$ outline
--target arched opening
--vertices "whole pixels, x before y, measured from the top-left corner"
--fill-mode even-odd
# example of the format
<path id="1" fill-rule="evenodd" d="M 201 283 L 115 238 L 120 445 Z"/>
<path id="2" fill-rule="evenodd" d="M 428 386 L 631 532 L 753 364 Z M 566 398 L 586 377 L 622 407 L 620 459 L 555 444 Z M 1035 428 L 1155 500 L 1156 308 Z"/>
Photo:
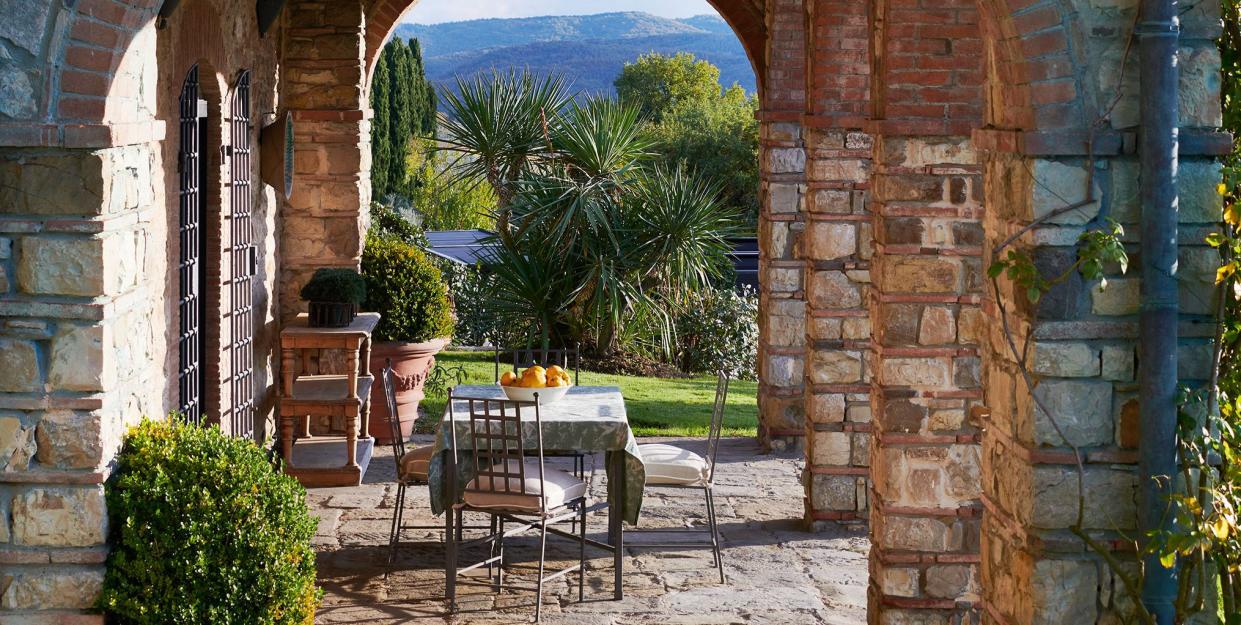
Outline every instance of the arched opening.
<path id="1" fill-rule="evenodd" d="M 206 225 L 203 219 L 208 210 L 208 171 L 210 160 L 207 152 L 209 107 L 200 90 L 199 67 L 196 63 L 186 74 L 179 97 L 178 204 L 177 316 L 178 320 L 178 411 L 191 423 L 201 423 L 204 417 L 206 337 L 208 318 L 205 288 L 209 248 Z"/>

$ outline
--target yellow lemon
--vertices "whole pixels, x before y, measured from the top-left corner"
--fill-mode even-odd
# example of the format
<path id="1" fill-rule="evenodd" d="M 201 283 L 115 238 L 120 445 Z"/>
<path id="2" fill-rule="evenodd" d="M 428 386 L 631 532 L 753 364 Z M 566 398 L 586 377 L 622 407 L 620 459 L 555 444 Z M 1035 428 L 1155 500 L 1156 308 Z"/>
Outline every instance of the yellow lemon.
<path id="1" fill-rule="evenodd" d="M 500 380 L 500 384 L 503 386 L 510 386 L 514 384 L 517 380 L 516 374 L 511 371 L 506 371 L 501 375 Z"/>
<path id="2" fill-rule="evenodd" d="M 547 379 L 546 387 L 558 387 L 565 386 L 560 376 L 550 376 Z"/>
<path id="3" fill-rule="evenodd" d="M 565 373 L 564 369 L 557 365 L 551 365 L 553 366 L 546 368 L 546 372 L 549 376 L 553 374 L 558 375 Z"/>

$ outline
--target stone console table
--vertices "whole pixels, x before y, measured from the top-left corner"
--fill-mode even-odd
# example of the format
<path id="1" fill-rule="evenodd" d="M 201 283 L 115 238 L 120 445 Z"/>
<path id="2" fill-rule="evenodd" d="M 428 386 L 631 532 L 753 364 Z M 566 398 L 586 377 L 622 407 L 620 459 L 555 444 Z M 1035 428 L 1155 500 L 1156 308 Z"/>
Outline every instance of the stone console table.
<path id="1" fill-rule="evenodd" d="M 371 335 L 380 318 L 378 313 L 360 313 L 349 326 L 340 328 L 309 328 L 307 314 L 303 313 L 283 329 L 280 336 L 282 381 L 279 406 L 281 447 L 286 473 L 295 477 L 305 486 L 344 486 L 360 484 L 372 455 L 374 440 L 369 433 L 370 390 L 375 381 L 369 370 Z M 344 418 L 345 436 L 310 436 L 309 425 L 311 417 Z M 323 349 L 344 351 L 346 362 L 345 374 L 323 374 L 315 364 Z M 295 436 L 294 429 L 295 419 L 299 426 Z"/>

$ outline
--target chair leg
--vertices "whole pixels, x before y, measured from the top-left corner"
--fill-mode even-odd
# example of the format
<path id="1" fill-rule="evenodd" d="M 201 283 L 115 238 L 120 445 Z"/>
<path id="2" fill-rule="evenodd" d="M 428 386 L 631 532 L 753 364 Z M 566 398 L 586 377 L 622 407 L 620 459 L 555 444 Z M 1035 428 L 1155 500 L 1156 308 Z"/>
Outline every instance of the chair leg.
<path id="1" fill-rule="evenodd" d="M 401 513 L 403 509 L 405 490 L 406 487 L 404 483 L 398 483 L 394 504 L 393 517 L 390 532 L 390 537 L 389 552 L 387 564 L 387 570 L 385 570 L 385 579 L 387 578 L 395 559 L 396 554 L 399 542 L 401 519 Z"/>
<path id="2" fill-rule="evenodd" d="M 496 535 L 498 520 L 497 516 L 491 515 L 489 532 L 493 539 Z M 489 560 L 495 557 L 497 549 L 497 545 L 495 539 L 490 543 Z M 488 577 L 489 582 L 493 580 L 493 574 L 494 562 L 490 560 L 487 565 Z"/>
<path id="3" fill-rule="evenodd" d="M 497 594 L 501 593 L 503 588 L 504 560 L 504 543 L 505 521 L 503 517 L 499 517 L 499 537 L 497 541 L 498 547 L 498 554 L 499 558 L 497 562 L 497 572 L 495 590 Z"/>
<path id="4" fill-rule="evenodd" d="M 545 563 L 545 554 L 547 530 L 547 522 L 544 518 L 540 525 L 540 548 L 538 574 L 538 580 L 536 590 L 536 608 L 535 623 L 541 622 L 541 613 L 543 582 Z"/>
<path id="5" fill-rule="evenodd" d="M 708 510 L 708 516 L 711 534 L 713 551 L 720 578 L 720 583 L 725 585 L 726 581 L 718 531 L 718 525 L 715 510 L 713 494 L 709 486 L 704 491 L 706 495 Z"/>
<path id="6" fill-rule="evenodd" d="M 580 504 L 580 511 L 579 513 L 581 528 L 579 547 L 579 602 L 584 602 L 584 581 L 587 573 L 586 568 L 585 547 L 586 533 L 586 516 L 587 506 L 584 499 Z"/>

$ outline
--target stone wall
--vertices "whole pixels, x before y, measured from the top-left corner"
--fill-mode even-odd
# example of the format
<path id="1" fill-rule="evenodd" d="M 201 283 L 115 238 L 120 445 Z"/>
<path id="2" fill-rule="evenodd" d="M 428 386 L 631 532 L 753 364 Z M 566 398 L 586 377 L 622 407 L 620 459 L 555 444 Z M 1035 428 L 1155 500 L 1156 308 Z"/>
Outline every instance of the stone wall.
<path id="1" fill-rule="evenodd" d="M 160 418 L 176 405 L 177 99 L 186 71 L 198 62 L 211 112 L 213 188 L 204 222 L 213 234 L 207 291 L 213 318 L 207 321 L 210 367 L 208 416 L 229 405 L 227 355 L 228 266 L 225 262 L 229 211 L 225 152 L 230 88 L 242 68 L 251 70 L 254 84 L 252 108 L 257 121 L 275 110 L 276 35 L 259 39 L 251 2 L 220 0 L 187 3 L 160 28 L 155 21 L 156 3 L 87 0 L 71 3 L 0 1 L 6 24 L 0 31 L 0 72 L 5 78 L 0 114 L 0 623 L 102 622 L 102 617 L 81 615 L 93 602 L 102 579 L 107 527 L 103 488 L 125 429 L 144 416 Z M 271 285 L 274 280 L 272 190 L 256 184 L 253 200 L 260 262 L 257 283 L 256 389 L 270 410 Z"/>

